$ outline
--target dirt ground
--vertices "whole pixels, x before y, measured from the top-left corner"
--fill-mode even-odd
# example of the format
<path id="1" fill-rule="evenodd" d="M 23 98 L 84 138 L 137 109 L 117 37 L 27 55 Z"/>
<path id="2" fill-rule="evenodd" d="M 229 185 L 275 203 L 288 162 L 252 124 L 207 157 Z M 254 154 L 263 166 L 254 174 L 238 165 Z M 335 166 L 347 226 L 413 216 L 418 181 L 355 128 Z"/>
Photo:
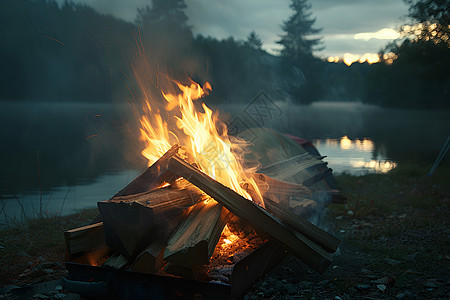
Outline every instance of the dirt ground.
<path id="1" fill-rule="evenodd" d="M 379 299 L 450 299 L 450 278 L 449 274 L 450 262 L 448 243 L 448 239 L 450 232 L 449 228 L 443 226 L 439 228 L 380 233 L 378 227 L 394 226 L 398 222 L 405 222 L 405 215 L 359 220 L 350 217 L 334 216 L 332 227 L 343 241 L 338 251 L 334 256 L 332 266 L 323 274 L 319 274 L 309 269 L 294 257 L 289 256 L 278 266 L 253 286 L 252 290 L 246 294 L 245 299 Z"/>
<path id="2" fill-rule="evenodd" d="M 450 264 L 449 189 L 447 173 L 430 179 L 402 173 L 388 175 L 370 175 L 359 177 L 344 175 L 336 177 L 347 200 L 347 205 L 334 204 L 326 208 L 321 221 L 324 229 L 343 240 L 342 244 L 333 257 L 333 263 L 324 274 L 316 273 L 292 256 L 288 256 L 277 266 L 258 281 L 245 295 L 243 299 L 450 299 Z M 64 265 L 65 246 L 62 231 L 83 225 L 93 218 L 95 211 L 88 211 L 68 217 L 43 218 L 26 224 L 11 226 L 0 231 L 0 299 L 16 299 L 8 290 L 12 288 L 59 279 L 67 275 Z M 79 296 L 63 291 L 58 284 L 48 286 L 48 292 L 34 295 L 36 299 L 79 299 Z"/>

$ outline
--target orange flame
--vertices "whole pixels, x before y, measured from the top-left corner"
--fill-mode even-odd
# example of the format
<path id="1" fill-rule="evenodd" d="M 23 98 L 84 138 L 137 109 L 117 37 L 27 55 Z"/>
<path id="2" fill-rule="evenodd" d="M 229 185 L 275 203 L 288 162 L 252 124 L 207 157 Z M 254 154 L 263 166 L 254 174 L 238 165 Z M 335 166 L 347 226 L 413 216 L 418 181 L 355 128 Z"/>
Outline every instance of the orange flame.
<path id="1" fill-rule="evenodd" d="M 239 237 L 233 234 L 228 227 L 228 225 L 225 225 L 224 230 L 223 229 L 222 235 L 225 235 L 226 237 L 223 241 L 222 248 L 227 246 L 228 245 L 235 243 L 239 238 Z"/>
<path id="2" fill-rule="evenodd" d="M 165 100 L 164 111 L 158 109 L 157 97 L 150 98 L 148 93 L 143 92 L 145 97 L 144 114 L 140 117 L 141 129 L 141 139 L 145 144 L 146 148 L 142 151 L 143 156 L 147 158 L 149 166 L 164 154 L 173 144 L 178 143 L 190 149 L 194 156 L 194 161 L 201 170 L 216 180 L 245 197 L 263 205 L 258 188 L 252 177 L 253 170 L 244 168 L 242 161 L 242 155 L 246 145 L 244 141 L 228 136 L 226 125 L 218 119 L 218 112 L 214 112 L 202 102 L 200 110 L 194 101 L 200 98 L 213 89 L 207 81 L 203 87 L 191 80 L 190 85 L 184 85 L 178 82 L 171 80 L 181 92 L 161 92 Z M 246 183 L 250 184 L 257 193 L 256 196 L 260 199 L 254 199 L 241 187 Z"/>

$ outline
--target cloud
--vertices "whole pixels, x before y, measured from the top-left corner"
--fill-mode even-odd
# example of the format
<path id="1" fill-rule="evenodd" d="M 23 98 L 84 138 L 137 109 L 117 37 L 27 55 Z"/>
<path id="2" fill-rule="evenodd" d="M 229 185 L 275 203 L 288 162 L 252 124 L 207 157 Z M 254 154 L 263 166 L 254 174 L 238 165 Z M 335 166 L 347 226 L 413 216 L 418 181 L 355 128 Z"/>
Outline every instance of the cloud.
<path id="1" fill-rule="evenodd" d="M 359 33 L 354 35 L 354 39 L 361 39 L 366 41 L 372 39 L 392 40 L 395 39 L 399 38 L 400 36 L 399 32 L 390 28 L 384 28 L 375 32 L 371 32 Z"/>
<path id="2" fill-rule="evenodd" d="M 352 0 L 340 1 L 335 1 L 320 0 L 316 1 L 311 1 L 314 15 L 316 16 L 316 25 L 323 28 L 323 34 L 347 33 L 372 32 L 384 28 L 395 28 L 401 24 L 401 17 L 407 13 L 407 8 L 401 0 L 356 1 Z"/>
<path id="3" fill-rule="evenodd" d="M 189 23 L 193 28 L 194 33 L 222 39 L 232 36 L 236 39 L 244 40 L 252 30 L 256 31 L 262 39 L 264 49 L 270 51 L 274 48 L 280 48 L 275 42 L 282 32 L 280 26 L 293 13 L 289 7 L 290 0 L 228 0 L 224 1 L 190 0 L 185 0 L 188 7 L 186 13 L 189 19 Z M 374 33 L 383 28 L 396 29 L 401 23 L 400 16 L 407 14 L 407 8 L 401 0 L 342 0 L 338 1 L 332 0 L 311 0 L 313 15 L 316 19 L 315 27 L 322 29 L 326 49 L 320 53 L 326 56 L 336 53 L 341 53 L 357 51 L 361 54 L 368 52 L 376 52 L 380 47 L 382 42 L 373 43 L 374 38 L 367 40 L 368 44 L 354 43 L 354 35 L 361 33 Z M 135 18 L 137 8 L 152 4 L 150 0 L 75 0 L 75 2 L 88 4 L 102 14 L 110 14 L 132 22 Z M 366 51 L 371 45 L 375 48 Z M 64 0 L 57 0 L 60 4 Z M 365 40 L 357 40 L 361 43 Z"/>

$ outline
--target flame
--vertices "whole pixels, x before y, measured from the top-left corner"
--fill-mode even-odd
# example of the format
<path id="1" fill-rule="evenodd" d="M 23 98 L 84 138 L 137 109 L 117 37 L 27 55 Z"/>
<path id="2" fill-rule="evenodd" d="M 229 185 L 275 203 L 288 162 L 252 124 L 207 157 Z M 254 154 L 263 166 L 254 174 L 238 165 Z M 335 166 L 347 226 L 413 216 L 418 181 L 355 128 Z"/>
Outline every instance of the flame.
<path id="1" fill-rule="evenodd" d="M 239 238 L 239 237 L 232 233 L 228 227 L 228 225 L 226 225 L 223 230 L 222 235 L 225 235 L 226 237 L 223 241 L 222 247 L 226 247 L 228 245 L 232 244 L 238 240 Z"/>
<path id="2" fill-rule="evenodd" d="M 214 112 L 203 103 L 200 109 L 195 101 L 212 90 L 211 86 L 207 81 L 203 87 L 190 79 L 190 84 L 185 85 L 174 80 L 170 80 L 176 87 L 174 92 L 161 92 L 163 97 L 150 97 L 148 92 L 143 91 L 145 102 L 143 109 L 144 113 L 140 118 L 141 130 L 141 139 L 145 144 L 145 148 L 142 152 L 143 156 L 147 158 L 149 166 L 164 154 L 173 144 L 178 143 L 191 150 L 194 161 L 201 170 L 216 180 L 245 197 L 263 205 L 262 198 L 257 186 L 252 177 L 254 170 L 244 168 L 242 156 L 246 146 L 244 141 L 228 136 L 226 125 L 218 119 L 218 112 Z M 250 184 L 258 192 L 255 200 L 241 187 L 246 183 Z M 162 100 L 164 108 L 157 101 Z"/>

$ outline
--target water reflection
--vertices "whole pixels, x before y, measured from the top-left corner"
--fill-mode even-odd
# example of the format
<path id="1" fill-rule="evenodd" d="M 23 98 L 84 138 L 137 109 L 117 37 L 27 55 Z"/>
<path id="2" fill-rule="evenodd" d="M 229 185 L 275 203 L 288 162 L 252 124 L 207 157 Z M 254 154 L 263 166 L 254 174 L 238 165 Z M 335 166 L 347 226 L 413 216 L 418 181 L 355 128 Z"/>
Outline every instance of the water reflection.
<path id="1" fill-rule="evenodd" d="M 359 175 L 372 172 L 377 173 L 385 173 L 391 170 L 398 165 L 381 153 L 374 154 L 375 145 L 373 141 L 367 138 L 352 140 L 346 135 L 338 139 L 319 139 L 313 140 L 313 143 L 322 155 L 326 155 L 327 156 L 326 160 L 335 173 L 347 172 L 352 174 Z"/>
<path id="2" fill-rule="evenodd" d="M 0 200 L 0 226 L 14 220 L 23 220 L 27 217 L 32 217 L 41 211 L 45 214 L 52 215 L 67 215 L 84 208 L 91 208 L 96 207 L 98 201 L 104 201 L 110 198 L 140 173 L 136 170 L 124 170 L 124 171 L 108 174 L 101 175 L 96 180 L 88 179 L 80 179 L 75 185 L 71 186 L 63 185 L 41 193 L 37 190 L 25 191 L 13 194 L 3 194 Z"/>
<path id="3" fill-rule="evenodd" d="M 12 193 L 21 201 L 30 203 L 34 210 L 39 207 L 39 187 L 44 191 L 44 204 L 49 203 L 45 208 L 54 213 L 61 209 L 65 197 L 67 202 L 63 206 L 69 210 L 95 205 L 96 201 L 106 199 L 125 185 L 134 176 L 128 175 L 127 170 L 146 168 L 146 161 L 140 153 L 142 146 L 139 142 L 137 124 L 130 107 L 126 104 L 118 105 L 90 103 L 0 102 L 0 139 L 4 145 L 0 152 L 0 222 L 3 215 L 12 216 L 16 213 L 8 207 L 17 202 Z M 307 106 L 301 106 L 290 103 L 277 104 L 282 111 L 281 116 L 261 125 L 313 141 L 322 155 L 327 155 L 326 160 L 335 173 L 347 172 L 357 175 L 369 172 L 385 172 L 408 160 L 429 161 L 431 166 L 450 131 L 448 111 L 421 111 L 384 109 L 359 103 L 323 102 Z M 243 126 L 256 126 L 243 113 L 246 104 L 219 106 L 220 111 L 227 112 L 228 122 L 239 117 Z M 118 177 L 108 174 L 115 173 Z"/>

